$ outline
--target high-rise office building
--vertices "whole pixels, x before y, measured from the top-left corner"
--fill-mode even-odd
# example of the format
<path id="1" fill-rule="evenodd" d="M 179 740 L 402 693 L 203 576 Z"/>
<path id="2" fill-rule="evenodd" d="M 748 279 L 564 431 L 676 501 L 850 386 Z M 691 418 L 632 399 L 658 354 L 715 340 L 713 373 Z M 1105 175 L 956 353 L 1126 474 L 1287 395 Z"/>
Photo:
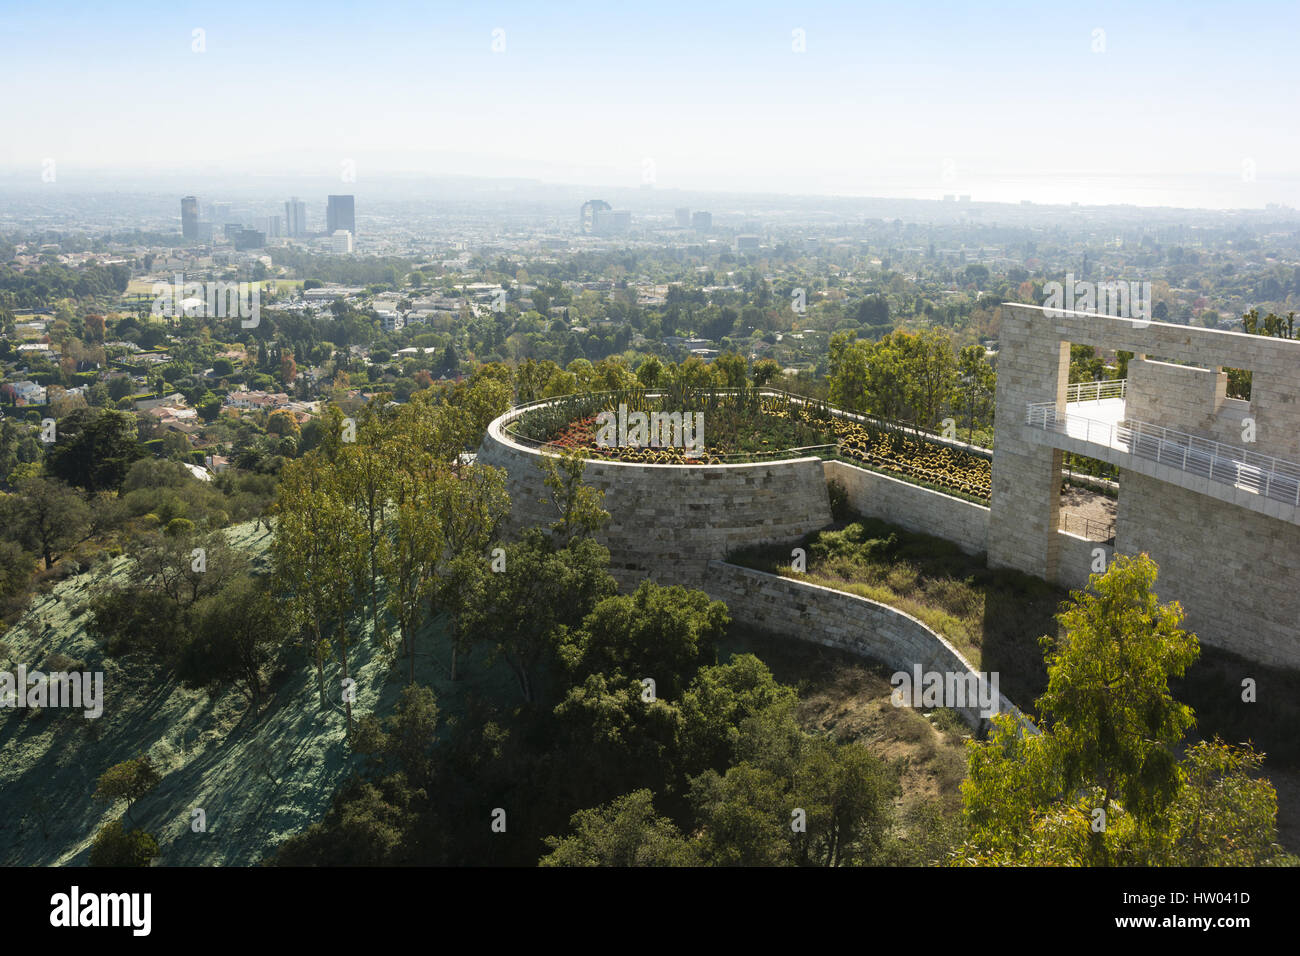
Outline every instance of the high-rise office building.
<path id="1" fill-rule="evenodd" d="M 340 229 L 331 234 L 331 251 L 336 254 L 349 254 L 353 252 L 353 237 L 351 233 L 344 229 Z"/>
<path id="2" fill-rule="evenodd" d="M 211 220 L 216 225 L 224 225 L 233 221 L 232 214 L 233 205 L 229 202 L 213 202 L 211 205 Z"/>
<path id="3" fill-rule="evenodd" d="M 232 237 L 236 251 L 246 251 L 265 248 L 265 233 L 257 230 L 238 227 Z"/>
<path id="4" fill-rule="evenodd" d="M 305 203 L 296 197 L 291 197 L 291 199 L 285 202 L 285 235 L 292 237 L 298 237 L 306 234 L 306 220 Z"/>
<path id="5" fill-rule="evenodd" d="M 697 211 L 692 214 L 692 226 L 695 231 L 700 232 L 709 232 L 712 228 L 712 219 L 711 212 L 703 211 Z"/>
<path id="6" fill-rule="evenodd" d="M 197 196 L 186 196 L 181 199 L 182 232 L 184 239 L 199 239 L 199 210 Z"/>
<path id="7" fill-rule="evenodd" d="M 264 221 L 264 231 L 267 238 L 279 238 L 281 235 L 281 217 L 277 215 L 268 216 Z"/>
<path id="8" fill-rule="evenodd" d="M 327 233 L 332 235 L 339 230 L 344 230 L 356 236 L 354 206 L 354 196 L 350 195 L 328 195 L 326 220 L 327 224 Z"/>
<path id="9" fill-rule="evenodd" d="M 598 221 L 601 213 L 612 211 L 610 204 L 601 199 L 586 201 L 580 208 L 580 228 L 583 233 L 591 234 L 599 231 Z"/>
<path id="10" fill-rule="evenodd" d="M 691 225 L 691 210 L 688 208 L 675 208 L 675 224 L 680 228 L 689 228 Z"/>

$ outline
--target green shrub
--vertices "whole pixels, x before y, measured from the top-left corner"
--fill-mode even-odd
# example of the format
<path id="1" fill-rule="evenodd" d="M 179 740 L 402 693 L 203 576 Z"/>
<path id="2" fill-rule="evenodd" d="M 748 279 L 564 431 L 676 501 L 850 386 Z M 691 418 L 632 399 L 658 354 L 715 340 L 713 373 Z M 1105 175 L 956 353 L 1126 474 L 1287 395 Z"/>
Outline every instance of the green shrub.
<path id="1" fill-rule="evenodd" d="M 932 725 L 941 732 L 962 735 L 966 732 L 967 726 L 957 711 L 950 708 L 940 708 L 933 711 L 931 718 Z"/>
<path id="2" fill-rule="evenodd" d="M 159 853 L 158 841 L 149 833 L 139 829 L 126 830 L 120 819 L 108 823 L 97 832 L 92 843 L 89 864 L 96 867 L 137 867 L 148 866 Z"/>
<path id="3" fill-rule="evenodd" d="M 195 523 L 184 517 L 176 517 L 169 521 L 165 529 L 165 534 L 170 537 L 185 537 L 193 535 L 195 530 Z"/>
<path id="4" fill-rule="evenodd" d="M 834 521 L 838 523 L 849 520 L 851 513 L 848 500 L 847 490 L 842 482 L 837 479 L 831 479 L 827 483 L 831 514 Z"/>
<path id="5" fill-rule="evenodd" d="M 59 672 L 72 673 L 84 671 L 88 669 L 85 661 L 60 653 L 55 653 L 46 658 L 42 666 L 43 671 L 47 673 Z"/>
<path id="6" fill-rule="evenodd" d="M 166 595 L 150 588 L 134 586 L 103 591 L 90 600 L 90 620 L 87 626 L 88 633 L 102 645 L 106 654 L 116 656 L 136 652 L 169 656 L 177 649 L 179 631 L 182 623 L 179 609 Z"/>

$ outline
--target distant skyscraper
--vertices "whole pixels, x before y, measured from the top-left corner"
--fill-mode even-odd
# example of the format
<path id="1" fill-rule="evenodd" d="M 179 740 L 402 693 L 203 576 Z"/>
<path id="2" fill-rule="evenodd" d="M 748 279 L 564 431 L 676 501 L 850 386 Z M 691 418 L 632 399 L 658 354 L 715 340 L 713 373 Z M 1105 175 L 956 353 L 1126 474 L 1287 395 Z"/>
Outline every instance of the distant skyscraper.
<path id="1" fill-rule="evenodd" d="M 709 232 L 712 228 L 712 217 L 710 212 L 704 211 L 697 211 L 692 214 L 692 227 L 699 232 Z"/>
<path id="2" fill-rule="evenodd" d="M 277 238 L 281 236 L 281 217 L 277 215 L 266 217 L 264 229 L 267 238 Z"/>
<path id="3" fill-rule="evenodd" d="M 291 197 L 291 199 L 285 202 L 285 234 L 291 238 L 306 235 L 306 222 L 305 203 L 296 197 Z"/>
<path id="4" fill-rule="evenodd" d="M 215 225 L 223 225 L 232 222 L 232 204 L 229 202 L 214 202 L 211 206 L 211 219 Z"/>
<path id="5" fill-rule="evenodd" d="M 689 208 L 675 208 L 675 217 L 676 225 L 680 228 L 689 228 L 691 225 L 691 212 Z"/>
<path id="6" fill-rule="evenodd" d="M 331 234 L 331 251 L 336 254 L 349 254 L 353 252 L 353 237 L 351 233 L 344 229 L 339 229 Z"/>
<path id="7" fill-rule="evenodd" d="M 580 228 L 582 232 L 589 234 L 600 231 L 599 220 L 601 212 L 612 212 L 612 207 L 603 200 L 589 200 L 580 207 Z"/>
<path id="8" fill-rule="evenodd" d="M 327 231 L 331 236 L 339 230 L 344 230 L 356 236 L 354 206 L 354 195 L 329 195 L 327 206 Z"/>
<path id="9" fill-rule="evenodd" d="M 181 204 L 182 226 L 183 237 L 187 239 L 199 239 L 199 210 L 197 197 L 193 196 L 182 197 Z"/>

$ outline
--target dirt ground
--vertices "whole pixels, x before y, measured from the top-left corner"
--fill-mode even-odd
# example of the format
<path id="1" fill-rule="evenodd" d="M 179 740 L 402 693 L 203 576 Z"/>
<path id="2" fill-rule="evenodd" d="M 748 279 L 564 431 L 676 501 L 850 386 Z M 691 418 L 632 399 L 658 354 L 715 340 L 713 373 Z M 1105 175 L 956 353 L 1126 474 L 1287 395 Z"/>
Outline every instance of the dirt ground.
<path id="1" fill-rule="evenodd" d="M 1084 526 L 1079 519 L 1087 519 L 1091 526 L 1109 526 L 1113 531 L 1117 510 L 1117 500 L 1093 490 L 1073 486 L 1069 486 L 1062 492 L 1060 503 L 1062 518 L 1062 527 L 1076 534 L 1084 535 Z M 1087 534 L 1088 537 L 1100 538 L 1098 534 Z"/>

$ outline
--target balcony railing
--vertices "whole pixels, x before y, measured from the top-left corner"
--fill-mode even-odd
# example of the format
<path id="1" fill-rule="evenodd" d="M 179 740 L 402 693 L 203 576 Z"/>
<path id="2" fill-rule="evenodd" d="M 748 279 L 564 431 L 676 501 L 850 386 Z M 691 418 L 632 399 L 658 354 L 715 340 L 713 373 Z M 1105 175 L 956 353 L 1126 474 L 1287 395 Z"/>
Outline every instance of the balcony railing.
<path id="1" fill-rule="evenodd" d="M 1300 506 L 1300 464 L 1256 453 L 1161 426 L 1130 420 L 1111 423 L 1073 414 L 1059 414 L 1055 402 L 1028 404 L 1026 424 L 1125 452 L 1134 456 L 1170 466 L 1193 475 L 1253 492 L 1268 498 Z"/>
<path id="2" fill-rule="evenodd" d="M 1111 399 L 1124 399 L 1126 394 L 1127 379 L 1119 380 L 1071 383 L 1067 389 L 1067 404 Z"/>

